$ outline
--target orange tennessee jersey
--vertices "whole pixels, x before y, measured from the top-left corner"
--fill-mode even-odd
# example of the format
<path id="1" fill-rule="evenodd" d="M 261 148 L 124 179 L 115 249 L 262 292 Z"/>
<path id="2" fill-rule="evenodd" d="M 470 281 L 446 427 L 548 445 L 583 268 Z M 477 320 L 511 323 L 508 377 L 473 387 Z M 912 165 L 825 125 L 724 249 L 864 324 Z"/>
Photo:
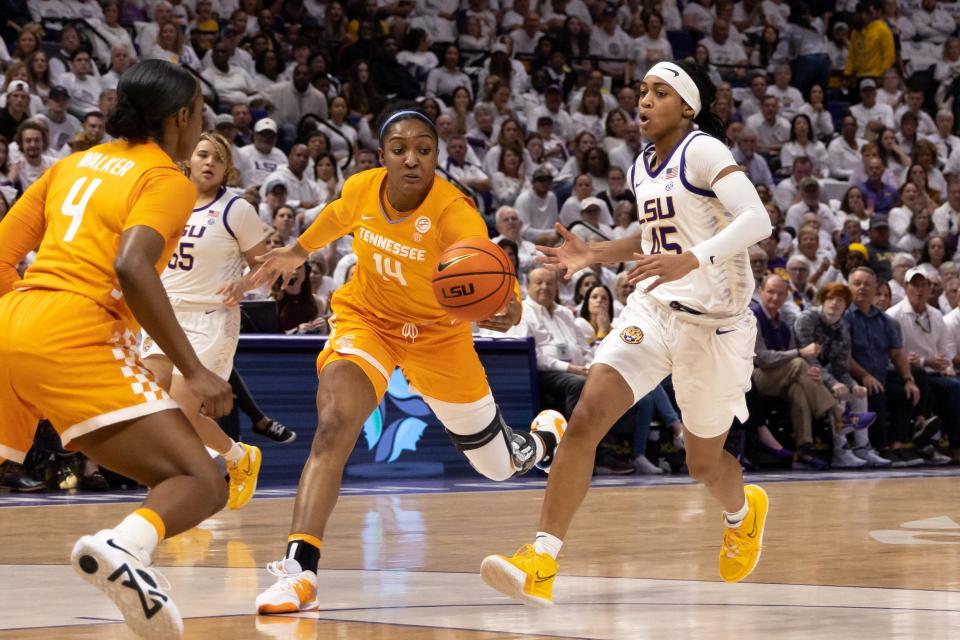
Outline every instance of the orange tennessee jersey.
<path id="1" fill-rule="evenodd" d="M 122 233 L 127 229 L 142 225 L 155 229 L 166 241 L 165 249 L 156 266 L 159 274 L 174 250 L 195 202 L 196 189 L 155 142 L 132 144 L 126 141 L 115 141 L 69 156 L 52 167 L 23 194 L 0 224 L 0 296 L 12 288 L 68 291 L 88 297 L 104 308 L 120 317 L 134 330 L 138 325 L 125 303 L 114 268 Z M 19 282 L 12 282 L 10 267 L 39 244 L 37 258 Z"/>
<path id="2" fill-rule="evenodd" d="M 431 279 L 442 252 L 452 244 L 470 237 L 488 237 L 486 225 L 469 198 L 440 176 L 435 177 L 431 190 L 419 207 L 401 219 L 390 221 L 380 203 L 381 187 L 386 177 L 386 169 L 379 168 L 365 171 L 350 177 L 344 185 L 341 197 L 327 206 L 298 240 L 307 251 L 313 251 L 348 233 L 354 233 L 353 250 L 358 258 L 353 277 L 337 294 L 346 296 L 374 315 L 403 322 L 428 323 L 444 319 L 447 315 L 434 296 Z"/>

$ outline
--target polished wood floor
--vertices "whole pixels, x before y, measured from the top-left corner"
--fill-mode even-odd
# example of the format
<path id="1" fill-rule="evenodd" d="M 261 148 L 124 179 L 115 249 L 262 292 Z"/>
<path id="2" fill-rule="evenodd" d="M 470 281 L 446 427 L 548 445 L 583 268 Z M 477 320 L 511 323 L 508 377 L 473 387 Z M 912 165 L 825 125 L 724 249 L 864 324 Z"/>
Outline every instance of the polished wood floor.
<path id="1" fill-rule="evenodd" d="M 187 638 L 300 638 L 501 640 L 508 638 L 765 638 L 957 638 L 960 623 L 960 477 L 897 478 L 768 483 L 771 506 L 761 564 L 746 584 L 724 585 L 717 576 L 716 561 L 722 529 L 718 510 L 704 489 L 693 485 L 593 489 L 589 495 L 563 548 L 554 610 L 534 610 L 516 605 L 488 589 L 476 575 L 484 554 L 510 553 L 533 536 L 543 491 L 515 491 L 343 497 L 327 533 L 321 569 L 321 610 L 294 617 L 258 617 L 250 614 L 255 595 L 273 580 L 262 567 L 282 554 L 292 507 L 292 499 L 256 499 L 242 512 L 223 512 L 200 527 L 163 544 L 155 563 L 174 586 L 172 593 L 186 619 Z M 129 504 L 0 508 L 0 638 L 129 638 L 114 608 L 73 574 L 66 561 L 77 536 L 114 524 L 132 509 Z"/>

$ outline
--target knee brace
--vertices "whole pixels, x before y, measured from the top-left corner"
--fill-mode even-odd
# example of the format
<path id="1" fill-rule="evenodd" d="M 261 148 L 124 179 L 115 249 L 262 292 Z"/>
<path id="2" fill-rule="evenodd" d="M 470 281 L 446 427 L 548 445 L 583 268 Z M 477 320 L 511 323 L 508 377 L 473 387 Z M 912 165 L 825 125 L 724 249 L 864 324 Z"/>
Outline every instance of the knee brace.
<path id="1" fill-rule="evenodd" d="M 467 404 L 449 403 L 429 398 L 424 399 L 440 420 L 455 447 L 465 455 L 473 468 L 486 477 L 498 481 L 507 480 L 519 472 L 523 473 L 530 469 L 536 461 L 536 450 L 530 434 L 515 433 L 503 420 L 501 414 L 490 394 L 479 401 Z"/>

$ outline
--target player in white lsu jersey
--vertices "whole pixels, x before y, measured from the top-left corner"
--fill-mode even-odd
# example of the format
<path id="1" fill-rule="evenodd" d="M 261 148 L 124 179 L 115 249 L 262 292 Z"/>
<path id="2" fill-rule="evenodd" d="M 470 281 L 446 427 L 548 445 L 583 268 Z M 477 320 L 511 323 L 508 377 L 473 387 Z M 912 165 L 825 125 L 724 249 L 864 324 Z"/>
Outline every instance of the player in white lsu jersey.
<path id="1" fill-rule="evenodd" d="M 239 338 L 240 312 L 237 304 L 246 286 L 243 274 L 245 266 L 254 264 L 254 257 L 266 252 L 266 230 L 253 206 L 224 188 L 234 172 L 229 144 L 217 133 L 203 133 L 189 162 L 191 180 L 197 189 L 195 208 L 185 227 L 179 244 L 161 277 L 179 322 L 202 363 L 225 380 L 229 379 Z M 206 445 L 224 457 L 230 477 L 229 508 L 239 509 L 252 499 L 261 463 L 261 454 L 257 447 L 235 442 L 210 418 L 201 414 L 199 401 L 186 384 L 182 375 L 148 335 L 144 334 L 141 357 L 178 403 Z"/>
<path id="2" fill-rule="evenodd" d="M 756 190 L 722 141 L 724 127 L 710 110 L 716 90 L 704 73 L 692 65 L 660 62 L 648 71 L 640 88 L 639 127 L 651 143 L 638 158 L 630 174 L 639 209 L 641 235 L 589 245 L 558 224 L 564 244 L 556 248 L 539 247 L 546 265 L 569 275 L 590 264 L 637 260 L 629 279 L 639 284 L 623 311 L 621 329 L 608 335 L 599 347 L 550 474 L 536 540 L 511 557 L 489 556 L 482 562 L 481 575 L 489 585 L 530 605 L 552 606 L 552 583 L 558 567 L 556 556 L 575 513 L 589 488 L 596 446 L 618 417 L 671 373 L 686 429 L 684 435 L 690 476 L 704 484 L 723 507 L 726 526 L 718 564 L 722 579 L 732 583 L 747 577 L 759 560 L 768 499 L 760 487 L 744 486 L 739 462 L 722 448 L 734 417 L 747 419 L 745 392 L 750 388 L 756 333 L 755 318 L 748 308 L 754 285 L 746 249 L 771 233 L 771 223 Z"/>

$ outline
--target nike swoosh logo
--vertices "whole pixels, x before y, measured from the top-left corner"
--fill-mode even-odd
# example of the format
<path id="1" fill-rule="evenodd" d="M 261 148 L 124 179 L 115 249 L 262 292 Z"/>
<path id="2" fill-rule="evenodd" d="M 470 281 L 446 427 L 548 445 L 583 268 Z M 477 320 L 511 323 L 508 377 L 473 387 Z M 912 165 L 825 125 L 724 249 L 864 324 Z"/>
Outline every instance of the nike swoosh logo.
<path id="1" fill-rule="evenodd" d="M 676 78 L 677 76 L 678 78 L 679 74 L 676 70 L 668 68 L 665 69 L 673 73 Z"/>
<path id="2" fill-rule="evenodd" d="M 752 538 L 756 537 L 757 529 L 757 515 L 754 509 L 753 516 L 753 520 L 751 532 L 747 534 L 747 537 Z"/>
<path id="3" fill-rule="evenodd" d="M 106 544 L 111 547 L 121 551 L 125 553 L 135 559 L 139 559 L 133 554 L 124 548 L 116 544 L 112 538 L 107 540 Z"/>
<path id="4" fill-rule="evenodd" d="M 548 576 L 544 577 L 539 574 L 539 570 L 535 573 L 536 577 L 535 582 L 540 583 L 547 581 L 555 577 L 556 573 L 552 574 Z"/>
<path id="5" fill-rule="evenodd" d="M 710 256 L 710 261 L 711 265 L 714 265 L 715 263 L 715 256 Z"/>
<path id="6" fill-rule="evenodd" d="M 447 268 L 459 262 L 469 258 L 473 257 L 478 254 L 472 253 L 463 254 L 445 262 L 440 263 L 438 266 L 438 272 L 442 272 Z"/>
<path id="7" fill-rule="evenodd" d="M 716 335 L 722 335 L 730 333 L 735 331 L 735 329 L 722 330 L 718 328 L 717 330 L 716 328 Z"/>
<path id="8" fill-rule="evenodd" d="M 367 221 L 372 220 L 376 217 L 371 215 L 364 215 L 366 214 L 360 216 L 362 221 Z"/>

